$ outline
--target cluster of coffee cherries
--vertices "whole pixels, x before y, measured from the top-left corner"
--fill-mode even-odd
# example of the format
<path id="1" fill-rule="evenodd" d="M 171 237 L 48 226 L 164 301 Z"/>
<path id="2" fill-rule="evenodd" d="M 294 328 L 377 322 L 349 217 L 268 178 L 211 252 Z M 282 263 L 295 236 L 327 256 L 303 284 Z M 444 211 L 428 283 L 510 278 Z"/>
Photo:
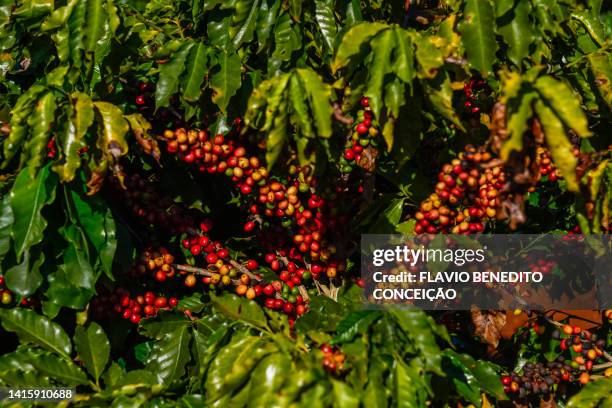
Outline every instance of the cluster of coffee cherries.
<path id="1" fill-rule="evenodd" d="M 110 317 L 109 310 L 111 310 L 118 314 L 123 318 L 130 321 L 135 324 L 138 324 L 142 318 L 156 316 L 160 310 L 169 310 L 178 306 L 178 299 L 175 297 L 167 297 L 163 295 L 156 295 L 153 291 L 148 291 L 143 294 L 132 296 L 128 290 L 122 287 L 117 287 L 115 291 L 109 294 L 103 294 L 93 299 L 91 303 L 91 311 L 94 316 L 101 318 Z"/>
<path id="2" fill-rule="evenodd" d="M 138 82 L 138 94 L 134 97 L 134 102 L 141 111 L 151 105 L 153 105 L 153 93 L 155 89 L 154 85 L 150 83 L 145 81 Z"/>
<path id="3" fill-rule="evenodd" d="M 491 90 L 484 80 L 473 78 L 464 84 L 463 88 L 465 99 L 464 106 L 466 115 L 475 116 L 479 115 L 485 104 L 485 99 L 491 94 Z"/>
<path id="4" fill-rule="evenodd" d="M 499 192 L 505 183 L 505 173 L 500 165 L 489 165 L 493 156 L 483 148 L 477 149 L 468 144 L 465 151 L 459 154 L 458 158 L 452 160 L 450 164 L 445 164 L 438 176 L 438 182 L 435 187 L 435 192 L 422 202 L 415 216 L 416 220 L 415 233 L 442 233 L 465 234 L 483 232 L 486 222 L 496 217 L 499 200 Z"/>
<path id="5" fill-rule="evenodd" d="M 503 376 L 501 378 L 504 390 L 508 395 L 517 398 L 525 398 L 530 395 L 547 395 L 553 391 L 553 386 L 562 382 L 568 382 L 575 381 L 571 366 L 564 364 L 563 357 L 560 360 L 544 364 L 540 362 L 536 363 L 526 363 L 522 370 L 522 374 L 515 374 Z"/>
<path id="6" fill-rule="evenodd" d="M 120 203 L 124 205 L 136 219 L 140 220 L 146 226 L 162 227 L 172 235 L 183 233 L 189 230 L 195 221 L 187 212 L 184 207 L 175 204 L 170 197 L 159 194 L 155 182 L 144 177 L 137 173 L 125 176 L 123 189 L 118 179 L 112 179 L 113 187 L 112 192 Z"/>
<path id="7" fill-rule="evenodd" d="M 364 97 L 359 101 L 362 108 L 357 114 L 357 120 L 354 122 L 352 135 L 345 145 L 343 155 L 340 159 L 340 169 L 342 173 L 350 173 L 353 169 L 353 165 L 360 165 L 362 154 L 364 149 L 371 145 L 376 147 L 379 132 L 376 121 L 369 106 L 369 102 L 368 98 Z"/>
<path id="8" fill-rule="evenodd" d="M 502 376 L 501 380 L 506 393 L 515 398 L 524 398 L 533 394 L 545 395 L 553 392 L 553 385 L 565 382 L 577 382 L 585 384 L 591 381 L 592 371 L 599 368 L 596 364 L 598 360 L 603 359 L 606 340 L 589 331 L 575 325 L 566 324 L 552 332 L 552 338 L 560 341 L 560 350 L 569 352 L 572 357 L 567 359 L 565 355 L 558 356 L 555 360 L 545 363 L 526 363 L 521 374 L 516 373 Z M 544 330 L 536 323 L 529 324 L 537 334 L 542 334 Z M 603 374 L 607 377 L 612 376 L 612 369 L 608 367 Z"/>
<path id="9" fill-rule="evenodd" d="M 264 226 L 269 227 L 271 223 L 279 222 L 290 236 L 293 243 L 288 256 L 297 261 L 304 261 L 304 257 L 308 256 L 310 262 L 316 264 L 327 273 L 327 277 L 333 279 L 339 269 L 332 266 L 328 271 L 327 264 L 334 251 L 333 246 L 328 246 L 324 238 L 327 226 L 331 224 L 325 216 L 328 202 L 311 190 L 316 186 L 311 167 L 290 166 L 287 178 L 274 178 L 255 156 L 248 156 L 245 148 L 236 144 L 232 137 L 239 133 L 241 121 L 236 119 L 233 130 L 226 136 L 219 134 L 211 138 L 206 130 L 165 130 L 164 135 L 168 152 L 178 154 L 179 159 L 196 167 L 202 172 L 226 174 L 232 180 L 242 197 L 249 214 L 243 228 L 246 233 L 257 233 Z"/>
<path id="10" fill-rule="evenodd" d="M 540 259 L 537 261 L 529 264 L 530 271 L 538 271 L 544 273 L 542 274 L 547 274 L 551 272 L 552 270 L 557 264 L 554 260 L 550 260 Z"/>
<path id="11" fill-rule="evenodd" d="M 57 149 L 55 141 L 55 137 L 53 136 L 48 142 L 46 146 L 47 148 L 47 154 L 46 154 L 48 158 L 53 159 L 57 156 Z"/>
<path id="12" fill-rule="evenodd" d="M 593 369 L 594 364 L 603 357 L 606 344 L 606 340 L 598 338 L 596 334 L 590 332 L 582 329 L 578 326 L 574 326 L 567 324 L 562 327 L 562 330 L 556 330 L 552 333 L 553 338 L 560 339 L 560 347 L 563 351 L 571 349 L 575 355 L 572 364 L 573 368 L 583 369 L 589 372 Z"/>
<path id="13" fill-rule="evenodd" d="M 558 170 L 554 164 L 550 155 L 550 151 L 539 145 L 536 150 L 536 162 L 538 166 L 540 176 L 546 176 L 550 182 L 554 182 L 558 180 L 561 176 Z"/>
<path id="14" fill-rule="evenodd" d="M 13 302 L 13 298 L 12 293 L 10 290 L 5 287 L 5 279 L 3 275 L 0 275 L 0 301 L 3 305 L 7 305 Z"/>
<path id="15" fill-rule="evenodd" d="M 148 249 L 142 252 L 136 265 L 132 269 L 133 275 L 136 279 L 149 273 L 157 282 L 163 282 L 170 278 L 173 278 L 176 274 L 173 264 L 174 264 L 174 257 L 167 249 L 162 247 L 158 250 Z"/>
<path id="16" fill-rule="evenodd" d="M 328 372 L 333 374 L 337 374 L 343 371 L 346 357 L 344 353 L 336 346 L 325 343 L 319 347 L 323 354 L 323 360 L 322 364 L 324 369 Z"/>

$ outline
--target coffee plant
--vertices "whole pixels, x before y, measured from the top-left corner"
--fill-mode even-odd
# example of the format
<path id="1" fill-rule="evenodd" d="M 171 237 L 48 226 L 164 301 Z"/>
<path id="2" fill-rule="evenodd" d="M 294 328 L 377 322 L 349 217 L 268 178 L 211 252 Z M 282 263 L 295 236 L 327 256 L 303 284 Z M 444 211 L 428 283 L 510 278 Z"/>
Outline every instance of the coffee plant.
<path id="1" fill-rule="evenodd" d="M 409 0 L 405 1 L 347 0 L 0 0 L 0 337 L 0 387 L 75 387 L 76 396 L 60 406 L 402 407 L 525 406 L 603 407 L 612 405 L 612 311 L 499 311 L 425 312 L 418 309 L 363 310 L 358 237 L 364 233 L 557 233 L 572 239 L 609 232 L 612 193 L 611 86 L 612 14 L 600 0 Z M 537 266 L 553 274 L 557 264 L 551 259 Z"/>

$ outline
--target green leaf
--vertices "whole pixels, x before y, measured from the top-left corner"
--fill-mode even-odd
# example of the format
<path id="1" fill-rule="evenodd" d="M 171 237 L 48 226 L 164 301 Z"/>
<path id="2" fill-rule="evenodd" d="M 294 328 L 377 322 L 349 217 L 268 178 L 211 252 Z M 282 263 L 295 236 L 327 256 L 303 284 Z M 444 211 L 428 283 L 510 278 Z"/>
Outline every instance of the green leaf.
<path id="1" fill-rule="evenodd" d="M 549 76 L 543 76 L 536 81 L 535 87 L 547 104 L 564 123 L 566 127 L 573 129 L 580 137 L 587 137 L 592 135 L 588 127 L 588 121 L 586 116 L 580 105 L 580 97 L 572 91 L 568 85 Z"/>
<path id="2" fill-rule="evenodd" d="M 102 135 L 98 137 L 97 145 L 100 150 L 102 150 L 109 159 L 114 160 L 128 152 L 128 145 L 125 137 L 129 129 L 129 124 L 124 118 L 123 113 L 119 107 L 107 102 L 94 102 L 94 106 L 101 118 L 101 125 Z"/>
<path id="3" fill-rule="evenodd" d="M 363 23 L 359 23 L 350 28 L 343 37 L 335 55 L 334 61 L 331 67 L 334 74 L 335 74 L 337 70 L 346 66 L 349 62 L 350 58 L 357 54 L 361 51 L 362 45 L 383 30 L 388 28 L 388 25 L 380 23 L 375 23 L 365 22 Z"/>
<path id="4" fill-rule="evenodd" d="M 393 198 L 384 203 L 387 207 L 381 207 L 376 221 L 369 229 L 370 233 L 376 233 L 380 234 L 385 233 L 390 233 L 394 231 L 401 218 L 405 199 L 403 198 Z"/>
<path id="5" fill-rule="evenodd" d="M 1 201 L 0 208 L 0 264 L 8 252 L 10 248 L 11 232 L 12 226 L 14 222 L 14 218 L 13 211 L 11 205 L 11 198 L 10 194 L 5 194 Z"/>
<path id="6" fill-rule="evenodd" d="M 331 118 L 333 113 L 333 109 L 331 104 L 332 90 L 331 86 L 324 83 L 321 77 L 311 69 L 296 69 L 296 73 L 301 80 L 309 100 L 314 121 L 316 125 L 318 135 L 322 137 L 330 137 L 332 134 L 332 125 Z"/>
<path id="7" fill-rule="evenodd" d="M 33 113 L 28 120 L 28 124 L 31 129 L 31 134 L 24 146 L 24 153 L 22 156 L 23 160 L 27 159 L 27 165 L 32 176 L 34 176 L 43 163 L 46 157 L 46 153 L 47 145 L 55 117 L 56 104 L 54 94 L 49 92 L 41 97 L 36 103 Z"/>
<path id="8" fill-rule="evenodd" d="M 262 309 L 258 304 L 243 297 L 232 294 L 226 294 L 222 296 L 216 296 L 211 293 L 211 300 L 216 310 L 222 313 L 226 316 L 234 320 L 242 321 L 261 329 L 267 329 L 267 320 Z"/>
<path id="9" fill-rule="evenodd" d="M 400 309 L 390 309 L 389 312 L 395 319 L 398 325 L 401 327 L 405 334 L 411 338 L 415 346 L 420 353 L 420 358 L 424 359 L 424 368 L 442 375 L 440 350 L 436 342 L 436 335 L 434 334 L 433 327 L 436 323 L 420 309 L 406 308 Z"/>
<path id="10" fill-rule="evenodd" d="M 508 46 L 508 55 L 510 59 L 515 65 L 520 66 L 522 60 L 530 55 L 529 48 L 535 37 L 529 15 L 531 8 L 528 0 L 500 0 L 496 2 L 497 20 L 498 31 L 502 36 L 505 42 Z"/>
<path id="11" fill-rule="evenodd" d="M 72 12 L 73 9 L 79 0 L 70 0 L 66 5 L 54 10 L 44 21 L 41 26 L 41 31 L 47 31 L 55 29 L 60 28 L 65 25 Z"/>
<path id="12" fill-rule="evenodd" d="M 191 334 L 186 325 L 176 331 L 168 333 L 158 341 L 154 345 L 149 356 L 149 360 L 147 368 L 157 376 L 159 383 L 169 384 L 182 377 L 185 371 L 185 366 L 191 359 L 191 355 L 189 349 L 189 345 L 191 338 Z"/>
<path id="13" fill-rule="evenodd" d="M 212 72 L 209 83 L 213 91 L 212 101 L 225 113 L 231 97 L 235 95 L 241 84 L 241 60 L 238 54 L 226 50 L 217 55 L 217 62 L 218 66 Z"/>
<path id="14" fill-rule="evenodd" d="M 209 50 L 205 43 L 199 42 L 192 48 L 187 61 L 187 65 L 182 80 L 183 98 L 188 101 L 193 102 L 197 101 L 199 99 L 201 92 L 201 87 L 208 70 Z"/>
<path id="15" fill-rule="evenodd" d="M 3 150 L 4 156 L 1 167 L 6 168 L 14 156 L 19 150 L 24 142 L 29 128 L 28 121 L 33 110 L 34 110 L 36 99 L 47 89 L 40 85 L 33 85 L 25 92 L 20 96 L 11 111 L 11 122 L 10 120 L 11 131 L 7 139 L 3 142 L 4 146 Z"/>
<path id="16" fill-rule="evenodd" d="M 87 9 L 85 26 L 86 30 L 86 39 L 84 43 L 84 49 L 89 52 L 93 52 L 96 51 L 98 45 L 98 41 L 105 35 L 105 24 L 108 16 L 104 6 L 103 7 L 104 0 L 85 0 L 87 4 Z"/>
<path id="17" fill-rule="evenodd" d="M 519 98 L 514 98 L 508 101 L 508 106 L 509 114 L 507 129 L 508 127 L 508 138 L 504 143 L 500 151 L 500 155 L 502 160 L 506 161 L 512 151 L 521 151 L 523 147 L 523 136 L 528 127 L 529 120 L 533 114 L 533 104 L 537 97 L 536 92 L 529 92 L 525 94 L 521 94 Z"/>
<path id="18" fill-rule="evenodd" d="M 396 392 L 395 399 L 398 404 L 398 407 L 405 408 L 417 408 L 422 406 L 423 401 L 419 401 L 420 397 L 423 392 L 423 387 L 421 375 L 415 367 L 407 365 L 404 361 L 398 360 L 395 364 L 395 388 Z"/>
<path id="19" fill-rule="evenodd" d="M 385 75 L 391 71 L 391 58 L 394 42 L 394 34 L 392 30 L 385 30 L 374 38 L 371 42 L 372 52 L 372 61 L 368 68 L 368 78 L 366 84 L 365 96 L 369 98 L 370 104 L 375 117 L 380 117 L 383 102 L 382 98 L 384 79 Z"/>
<path id="20" fill-rule="evenodd" d="M 335 343 L 351 342 L 358 334 L 366 333 L 371 325 L 381 316 L 380 312 L 368 310 L 354 311 L 337 324 L 336 331 L 337 333 L 333 341 Z"/>
<path id="21" fill-rule="evenodd" d="M 256 367 L 251 376 L 249 391 L 249 405 L 255 407 L 271 407 L 280 402 L 278 400 L 281 393 L 283 384 L 291 375 L 291 362 L 290 358 L 282 353 L 274 353 L 264 358 Z"/>
<path id="22" fill-rule="evenodd" d="M 567 136 L 562 123 L 552 110 L 545 105 L 541 100 L 538 100 L 535 105 L 536 112 L 541 122 L 546 138 L 546 142 L 549 148 L 554 162 L 557 167 L 566 181 L 568 190 L 575 192 L 579 192 L 579 187 L 576 175 L 577 158 L 573 154 L 572 145 Z"/>
<path id="23" fill-rule="evenodd" d="M 566 406 L 568 408 L 593 408 L 610 406 L 612 403 L 612 378 L 602 378 L 602 379 L 590 382 L 583 387 L 580 392 L 574 395 L 568 402 Z"/>
<path id="24" fill-rule="evenodd" d="M 60 325 L 51 321 L 48 319 L 37 314 L 33 310 L 16 308 L 17 309 L 0 309 L 0 319 L 5 330 L 16 333 L 19 337 L 21 341 L 38 345 L 44 348 L 54 352 L 68 359 L 72 349 L 71 341 Z"/>
<path id="25" fill-rule="evenodd" d="M 34 245 L 40 243 L 44 237 L 44 231 L 47 226 L 47 222 L 42 214 L 42 209 L 54 200 L 55 196 L 55 191 L 57 184 L 55 175 L 49 172 L 49 167 L 45 166 L 34 179 L 27 167 L 18 174 L 10 194 L 12 210 L 14 215 L 14 222 L 12 228 L 13 245 L 17 258 L 17 262 L 20 262 L 22 256 L 25 251 Z"/>
<path id="26" fill-rule="evenodd" d="M 53 354 L 44 352 L 34 352 L 30 351 L 30 356 L 29 361 L 39 373 L 49 377 L 54 380 L 66 385 L 72 386 L 88 384 L 88 380 L 86 374 L 76 365 L 71 361 L 66 359 L 60 358 Z"/>
<path id="27" fill-rule="evenodd" d="M 70 199 L 74 207 L 79 224 L 85 234 L 96 250 L 97 256 L 104 271 L 107 276 L 112 279 L 112 266 L 117 246 L 116 229 L 115 223 L 111 211 L 102 200 L 99 196 L 87 196 L 84 192 L 73 189 L 70 192 Z"/>
<path id="28" fill-rule="evenodd" d="M 68 281 L 76 287 L 92 290 L 95 284 L 95 280 L 93 269 L 90 263 L 89 248 L 81 230 L 76 225 L 72 224 L 67 226 L 60 231 L 69 244 L 68 248 L 64 251 L 63 258 L 63 264 L 61 267 Z"/>
<path id="29" fill-rule="evenodd" d="M 460 393 L 461 393 L 473 403 L 479 405 L 481 404 L 481 391 L 498 399 L 505 399 L 505 395 L 501 381 L 493 365 L 486 361 L 478 361 L 467 354 L 460 354 L 451 349 L 447 349 L 442 352 L 444 357 L 460 371 L 461 375 L 454 375 L 460 373 L 451 373 L 447 371 L 449 377 L 454 383 Z"/>
<path id="30" fill-rule="evenodd" d="M 334 407 L 335 406 L 346 408 L 356 408 L 360 406 L 359 400 L 353 389 L 347 384 L 341 381 L 331 379 L 333 396 L 335 401 Z"/>
<path id="31" fill-rule="evenodd" d="M 34 293 L 42 283 L 42 277 L 39 271 L 41 266 L 44 262 L 45 258 L 44 253 L 37 248 L 28 248 L 24 253 L 23 260 L 19 263 L 7 269 L 5 273 L 6 285 L 12 291 L 21 296 L 28 296 Z"/>
<path id="32" fill-rule="evenodd" d="M 70 95 L 71 104 L 69 110 L 69 119 L 64 128 L 58 141 L 62 149 L 64 156 L 62 162 L 53 166 L 53 170 L 58 173 L 62 182 L 68 182 L 74 179 L 76 171 L 81 166 L 81 158 L 79 152 L 86 144 L 84 138 L 89 128 L 93 123 L 94 117 L 93 103 L 88 95 L 78 92 L 76 92 Z"/>
<path id="33" fill-rule="evenodd" d="M 464 15 L 459 27 L 460 31 L 463 35 L 462 40 L 470 65 L 477 70 L 484 76 L 491 74 L 493 70 L 493 65 L 496 59 L 495 55 L 497 48 L 497 44 L 495 38 L 495 24 L 493 8 L 488 0 L 467 0 L 464 11 Z"/>
<path id="34" fill-rule="evenodd" d="M 156 108 L 167 107 L 169 104 L 170 97 L 178 91 L 179 79 L 186 66 L 185 62 L 194 43 L 190 41 L 186 41 L 171 57 L 169 61 L 162 65 L 159 70 L 159 79 L 156 88 L 155 94 Z"/>
<path id="35" fill-rule="evenodd" d="M 594 77 L 594 82 L 601 96 L 609 108 L 612 108 L 612 87 L 609 85 L 612 77 L 612 63 L 610 55 L 607 53 L 602 52 L 586 55 L 589 62 L 589 67 Z"/>
<path id="36" fill-rule="evenodd" d="M 411 84 L 416 74 L 414 58 L 413 40 L 409 32 L 398 27 L 395 27 L 393 31 L 395 35 L 395 57 L 391 65 L 393 71 L 404 83 Z"/>
<path id="37" fill-rule="evenodd" d="M 263 0 L 258 13 L 255 30 L 257 34 L 258 48 L 257 52 L 260 52 L 267 46 L 269 38 L 275 23 L 281 3 L 273 0 Z"/>
<path id="38" fill-rule="evenodd" d="M 291 102 L 292 110 L 291 121 L 301 134 L 309 138 L 315 137 L 315 134 L 313 130 L 312 122 L 308 108 L 305 92 L 303 84 L 298 75 L 291 75 L 289 83 L 289 89 L 288 94 Z"/>
<path id="39" fill-rule="evenodd" d="M 142 320 L 140 324 L 141 332 L 144 336 L 151 338 L 159 339 L 163 338 L 166 334 L 180 330 L 184 327 L 188 326 L 190 322 L 183 314 L 179 314 L 168 312 L 162 312 L 154 319 L 151 318 Z"/>
<path id="40" fill-rule="evenodd" d="M 232 36 L 232 41 L 234 49 L 238 49 L 243 43 L 250 42 L 252 39 L 260 6 L 260 0 L 256 0 L 252 1 L 239 1 L 236 5 L 236 12 L 233 16 L 232 30 L 237 25 L 237 30 Z"/>
<path id="41" fill-rule="evenodd" d="M 450 80 L 446 75 L 433 80 L 424 82 L 424 85 L 428 99 L 435 110 L 446 119 L 453 123 L 462 131 L 466 131 L 456 110 L 453 106 L 452 100 L 453 96 L 453 92 Z"/>
<path id="42" fill-rule="evenodd" d="M 333 52 L 334 48 L 335 38 L 337 34 L 337 30 L 333 8 L 334 2 L 330 0 L 315 0 L 315 20 L 322 35 L 328 51 Z"/>
<path id="43" fill-rule="evenodd" d="M 109 359 L 110 353 L 110 344 L 104 330 L 96 322 L 91 322 L 87 328 L 78 325 L 75 330 L 74 341 L 75 346 L 80 359 L 83 363 L 89 373 L 93 376 L 97 382 L 100 377 Z"/>

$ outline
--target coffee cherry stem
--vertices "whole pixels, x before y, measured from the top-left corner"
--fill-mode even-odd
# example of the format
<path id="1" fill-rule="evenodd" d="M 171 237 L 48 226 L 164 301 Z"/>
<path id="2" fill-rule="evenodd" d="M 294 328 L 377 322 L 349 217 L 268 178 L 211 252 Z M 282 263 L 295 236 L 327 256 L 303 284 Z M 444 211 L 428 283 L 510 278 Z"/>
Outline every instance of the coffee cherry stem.
<path id="1" fill-rule="evenodd" d="M 172 265 L 175 269 L 203 276 L 211 277 L 216 274 L 207 269 L 186 265 L 176 264 L 172 264 Z M 241 284 L 240 280 L 234 279 L 230 282 L 236 286 L 242 285 Z"/>
<path id="2" fill-rule="evenodd" d="M 244 266 L 238 262 L 234 260 L 229 260 L 230 264 L 240 271 L 242 273 L 248 275 L 251 280 L 254 280 L 259 282 L 263 280 L 258 276 L 254 274 L 250 271 Z"/>

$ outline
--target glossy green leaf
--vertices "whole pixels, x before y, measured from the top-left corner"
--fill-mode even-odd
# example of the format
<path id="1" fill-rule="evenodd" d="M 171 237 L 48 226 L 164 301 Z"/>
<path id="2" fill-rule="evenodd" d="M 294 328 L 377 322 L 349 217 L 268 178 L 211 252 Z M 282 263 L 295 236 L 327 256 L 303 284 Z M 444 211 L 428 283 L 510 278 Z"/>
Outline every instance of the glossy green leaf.
<path id="1" fill-rule="evenodd" d="M 536 112 L 541 122 L 545 135 L 547 144 L 549 148 L 554 162 L 565 179 L 567 183 L 568 190 L 578 192 L 579 188 L 576 173 L 577 159 L 573 154 L 572 145 L 566 133 L 562 122 L 549 107 L 539 100 L 535 105 Z"/>
<path id="2" fill-rule="evenodd" d="M 488 0 L 467 0 L 462 21 L 459 27 L 462 34 L 462 41 L 467 54 L 468 60 L 471 66 L 485 76 L 493 72 L 493 65 L 496 59 L 495 54 L 497 49 L 497 45 L 495 37 L 495 24 L 493 8 Z"/>
<path id="3" fill-rule="evenodd" d="M 310 69 L 298 69 L 294 72 L 300 77 L 310 104 L 312 114 L 317 130 L 317 135 L 321 137 L 330 137 L 332 133 L 332 127 L 331 118 L 333 113 L 333 109 L 331 104 L 332 92 L 331 86 L 323 82 L 320 76 Z"/>
<path id="4" fill-rule="evenodd" d="M 337 29 L 334 14 L 334 2 L 330 0 L 315 0 L 315 20 L 321 33 L 328 51 L 333 51 L 334 49 L 335 38 L 337 34 Z"/>
<path id="5" fill-rule="evenodd" d="M 241 84 L 241 60 L 238 54 L 228 51 L 224 51 L 217 56 L 217 68 L 212 71 L 209 83 L 213 91 L 213 102 L 223 111 L 225 111 L 230 101 L 231 97 L 235 95 Z"/>
<path id="6" fill-rule="evenodd" d="M 232 319 L 242 321 L 259 328 L 267 328 L 267 320 L 261 306 L 254 302 L 242 297 L 232 294 L 226 294 L 222 296 L 211 295 L 211 300 L 216 310 L 222 313 L 226 316 Z"/>
<path id="7" fill-rule="evenodd" d="M 234 49 L 238 49 L 243 43 L 251 42 L 256 24 L 259 9 L 263 0 L 252 0 L 250 1 L 240 1 L 236 3 L 236 11 L 233 17 L 232 31 L 234 31 L 235 26 L 235 32 L 231 32 Z"/>
<path id="8" fill-rule="evenodd" d="M 407 408 L 416 408 L 422 406 L 422 401 L 419 401 L 419 396 L 423 391 L 423 387 L 420 373 L 413 367 L 400 360 L 395 362 L 395 388 L 396 392 L 395 399 L 398 407 Z"/>
<path id="9" fill-rule="evenodd" d="M 271 407 L 280 402 L 278 400 L 283 391 L 282 387 L 286 379 L 291 377 L 291 359 L 282 353 L 274 353 L 262 359 L 251 374 L 251 378 L 249 390 L 249 405 L 253 407 Z"/>
<path id="10" fill-rule="evenodd" d="M 369 41 L 374 36 L 383 30 L 388 28 L 388 25 L 380 23 L 375 23 L 365 22 L 357 24 L 349 29 L 342 38 L 341 42 L 336 52 L 332 68 L 333 73 L 349 64 L 349 59 L 359 53 L 364 42 Z"/>
<path id="11" fill-rule="evenodd" d="M 56 102 L 53 93 L 49 92 L 41 97 L 36 103 L 34 110 L 28 121 L 31 131 L 30 137 L 26 142 L 24 146 L 24 157 L 27 161 L 27 165 L 32 176 L 34 176 L 43 163 L 46 157 L 47 144 L 50 137 L 51 129 L 54 123 L 55 119 Z"/>
<path id="12" fill-rule="evenodd" d="M 184 374 L 185 366 L 191 359 L 191 354 L 189 348 L 189 344 L 191 340 L 191 334 L 186 326 L 173 332 L 168 333 L 157 342 L 154 345 L 149 357 L 149 361 L 147 367 L 156 375 L 159 382 L 168 384 L 178 379 Z"/>
<path id="13" fill-rule="evenodd" d="M 437 344 L 435 335 L 432 326 L 437 324 L 420 309 L 411 309 L 406 308 L 402 309 L 390 309 L 389 312 L 395 319 L 406 335 L 410 337 L 413 341 L 415 346 L 418 350 L 421 357 L 424 361 L 424 368 L 442 375 L 441 366 L 441 358 L 439 346 Z"/>
<path id="14" fill-rule="evenodd" d="M 127 153 L 128 149 L 128 145 L 125 138 L 129 128 L 128 122 L 124 119 L 122 110 L 115 105 L 107 102 L 94 102 L 94 106 L 98 113 L 101 119 L 100 125 L 102 133 L 98 138 L 97 145 L 100 150 L 102 150 L 109 159 L 115 159 Z"/>
<path id="15" fill-rule="evenodd" d="M 187 60 L 187 65 L 182 80 L 183 98 L 188 101 L 193 102 L 197 101 L 199 99 L 201 92 L 201 88 L 208 70 L 209 53 L 209 49 L 204 43 L 200 42 L 195 45 L 191 50 Z"/>
<path id="16" fill-rule="evenodd" d="M 372 51 L 372 61 L 368 68 L 368 77 L 366 85 L 365 95 L 369 98 L 370 105 L 375 116 L 379 118 L 382 107 L 383 99 L 383 87 L 385 75 L 391 71 L 391 58 L 394 42 L 394 32 L 391 30 L 386 30 L 381 33 L 372 39 L 371 43 Z"/>
<path id="17" fill-rule="evenodd" d="M 80 150 L 87 145 L 84 139 L 88 129 L 93 124 L 94 116 L 93 103 L 88 95 L 79 92 L 75 92 L 70 97 L 71 105 L 69 111 L 69 120 L 65 125 L 64 130 L 60 135 L 58 142 L 62 147 L 63 157 L 61 162 L 53 166 L 53 170 L 58 173 L 62 182 L 72 181 L 75 177 L 76 171 L 81 165 L 81 161 Z"/>
<path id="18" fill-rule="evenodd" d="M 523 147 L 523 139 L 524 133 L 528 128 L 529 120 L 533 114 L 533 104 L 537 97 L 536 92 L 529 92 L 518 98 L 509 101 L 509 116 L 507 128 L 508 128 L 508 138 L 504 143 L 500 152 L 500 156 L 504 161 L 507 160 L 512 151 L 521 151 Z"/>
<path id="19" fill-rule="evenodd" d="M 74 342 L 79 358 L 83 363 L 88 371 L 96 381 L 100 378 L 109 359 L 110 353 L 110 344 L 104 330 L 96 322 L 91 322 L 87 328 L 78 325 L 75 330 Z"/>
<path id="20" fill-rule="evenodd" d="M 104 6 L 104 0 L 86 0 L 87 6 L 86 20 L 85 24 L 86 34 L 86 38 L 84 44 L 84 49 L 89 52 L 94 52 L 97 48 L 98 42 L 105 33 L 105 24 L 108 16 Z"/>
<path id="21" fill-rule="evenodd" d="M 608 106 L 608 107 L 612 107 L 612 87 L 610 83 L 612 76 L 612 59 L 610 55 L 602 52 L 602 53 L 589 54 L 587 57 L 589 62 L 589 67 L 594 77 L 594 82 L 601 96 Z"/>
<path id="22" fill-rule="evenodd" d="M 38 289 L 42 282 L 42 276 L 39 271 L 45 259 L 44 253 L 39 250 L 41 249 L 29 248 L 24 252 L 22 261 L 5 270 L 5 279 L 7 288 L 21 296 L 28 296 L 34 293 Z"/>
<path id="23" fill-rule="evenodd" d="M 29 361 L 38 372 L 62 384 L 72 386 L 88 384 L 88 380 L 86 374 L 76 365 L 72 361 L 58 357 L 54 354 L 43 352 L 34 352 L 30 351 L 30 356 Z"/>
<path id="24" fill-rule="evenodd" d="M 117 246 L 116 227 L 111 211 L 98 196 L 90 197 L 83 192 L 74 189 L 70 191 L 70 198 L 73 204 L 79 224 L 85 234 L 97 252 L 97 256 L 102 267 L 107 276 L 112 279 L 112 266 Z"/>
<path id="25" fill-rule="evenodd" d="M 167 107 L 169 104 L 170 97 L 178 91 L 179 84 L 181 75 L 185 69 L 186 65 L 185 63 L 191 49 L 194 45 L 194 43 L 190 41 L 186 41 L 171 57 L 169 61 L 162 65 L 159 70 L 159 79 L 156 85 L 155 98 L 157 108 Z"/>
<path id="26" fill-rule="evenodd" d="M 35 178 L 31 176 L 30 172 L 26 167 L 21 171 L 17 177 L 10 194 L 11 198 L 11 205 L 15 220 L 12 227 L 12 235 L 14 247 L 18 262 L 20 262 L 23 253 L 32 246 L 42 241 L 44 237 L 44 231 L 47 226 L 47 222 L 41 212 L 43 208 L 54 200 L 57 183 L 57 176 L 49 172 L 49 167 L 45 166 L 38 174 Z"/>
<path id="27" fill-rule="evenodd" d="M 495 3 L 496 8 L 498 32 L 502 35 L 504 41 L 508 46 L 508 55 L 510 59 L 515 65 L 520 66 L 522 60 L 530 55 L 529 48 L 535 37 L 530 19 L 531 6 L 528 0 L 500 0 Z"/>
<path id="28" fill-rule="evenodd" d="M 4 157 L 2 163 L 2 168 L 6 168 L 14 156 L 19 150 L 25 141 L 26 136 L 29 129 L 28 120 L 34 109 L 36 101 L 40 95 L 45 91 L 45 87 L 38 85 L 33 85 L 19 97 L 15 105 L 11 111 L 12 116 L 10 121 L 11 131 L 9 136 L 3 143 L 3 149 Z"/>
<path id="29" fill-rule="evenodd" d="M 15 308 L 17 309 L 0 309 L 0 320 L 5 330 L 16 333 L 23 342 L 34 344 L 56 353 L 68 359 L 72 348 L 70 340 L 60 325 L 55 323 L 31 310 L 27 309 Z"/>
<path id="30" fill-rule="evenodd" d="M 10 194 L 6 194 L 1 198 L 0 209 L 0 263 L 4 258 L 4 257 L 8 252 L 10 248 L 11 232 L 14 219 L 13 211 L 11 205 L 11 198 Z"/>
<path id="31" fill-rule="evenodd" d="M 444 77 L 423 83 L 427 92 L 428 99 L 434 109 L 447 120 L 456 125 L 458 129 L 465 131 L 465 128 L 456 110 L 453 105 L 453 92 L 449 77 Z"/>
<path id="32" fill-rule="evenodd" d="M 339 322 L 336 328 L 336 336 L 334 339 L 334 343 L 350 342 L 359 334 L 365 334 L 369 329 L 370 325 L 374 323 L 380 316 L 380 311 L 362 310 L 360 311 L 353 312 L 346 317 L 346 318 Z"/>
<path id="33" fill-rule="evenodd" d="M 147 337 L 151 338 L 160 339 L 168 333 L 174 332 L 180 330 L 184 327 L 188 326 L 190 322 L 184 315 L 173 313 L 169 313 L 161 312 L 157 317 L 143 320 L 140 325 L 142 334 Z"/>
<path id="34" fill-rule="evenodd" d="M 393 71 L 404 83 L 411 84 L 416 74 L 414 56 L 413 42 L 412 37 L 408 31 L 395 27 L 393 31 L 395 36 L 395 57 L 391 65 Z"/>
<path id="35" fill-rule="evenodd" d="M 584 386 L 581 391 L 572 397 L 568 402 L 566 406 L 568 408 L 590 408 L 611 406 L 612 402 L 612 378 L 605 378 L 590 382 Z"/>
<path id="36" fill-rule="evenodd" d="M 536 81 L 535 86 L 538 91 L 548 106 L 552 108 L 557 116 L 562 120 L 566 127 L 573 129 L 579 136 L 584 137 L 591 136 L 591 132 L 588 127 L 588 121 L 586 116 L 580 105 L 580 100 L 579 96 L 575 94 L 569 86 L 563 82 L 556 80 L 549 76 L 543 76 Z"/>

